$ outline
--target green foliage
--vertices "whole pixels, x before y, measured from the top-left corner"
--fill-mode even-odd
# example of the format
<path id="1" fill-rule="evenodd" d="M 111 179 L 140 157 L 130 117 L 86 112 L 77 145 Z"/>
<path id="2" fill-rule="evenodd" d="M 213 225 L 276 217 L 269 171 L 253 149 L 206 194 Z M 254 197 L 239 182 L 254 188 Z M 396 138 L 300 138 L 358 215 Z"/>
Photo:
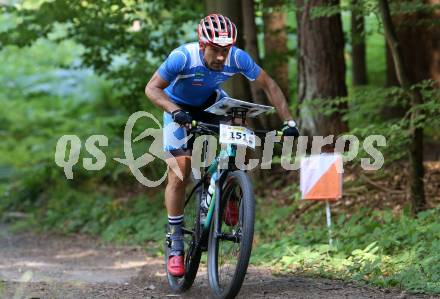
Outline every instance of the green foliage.
<path id="1" fill-rule="evenodd" d="M 333 237 L 335 244 L 331 247 L 327 245 L 328 237 L 323 209 L 307 214 L 297 222 L 282 230 L 274 229 L 279 227 L 279 223 L 286 219 L 285 214 L 278 215 L 279 211 L 286 207 L 274 207 L 270 209 L 266 206 L 260 207 L 266 217 L 258 217 L 257 230 L 258 242 L 253 251 L 253 263 L 273 266 L 284 272 L 301 272 L 306 274 L 337 278 L 350 279 L 387 287 L 400 287 L 414 292 L 439 293 L 440 289 L 439 277 L 440 273 L 439 261 L 440 257 L 439 253 L 440 239 L 438 233 L 440 226 L 439 217 L 440 213 L 439 209 L 430 210 L 422 213 L 415 219 L 405 214 L 393 215 L 391 211 L 375 211 L 365 210 L 350 217 L 339 215 L 333 226 Z"/>
<path id="2" fill-rule="evenodd" d="M 344 98 L 322 99 L 315 99 L 302 103 L 311 109 L 327 116 L 331 116 L 333 113 L 338 112 L 343 114 L 343 120 L 347 121 L 351 129 L 347 134 L 355 135 L 362 143 L 368 136 L 375 135 L 383 135 L 386 139 L 386 146 L 380 149 L 385 158 L 385 162 L 389 164 L 404 157 L 407 153 L 408 144 L 411 140 L 409 135 L 410 117 L 412 111 L 416 109 L 420 111 L 420 116 L 415 122 L 416 126 L 423 127 L 427 134 L 428 138 L 438 139 L 438 132 L 435 128 L 440 127 L 440 122 L 438 116 L 440 112 L 440 90 L 434 87 L 434 82 L 429 80 L 418 83 L 410 88 L 417 89 L 421 92 L 424 99 L 424 103 L 411 108 L 409 108 L 409 94 L 399 87 L 382 88 L 370 86 L 353 88 L 351 92 L 350 96 Z M 361 159 L 369 156 L 361 146 L 360 151 L 354 162 L 360 162 Z M 396 111 L 394 115 L 386 116 L 387 110 Z M 340 108 L 343 103 L 347 103 L 348 109 L 343 109 Z"/>
<path id="3" fill-rule="evenodd" d="M 19 5 L 13 6 L 2 6 L 2 12 L 9 17 L 17 16 L 15 20 L 16 26 L 3 28 L 3 32 L 0 31 L 0 42 L 2 46 L 9 45 L 16 45 L 20 47 L 32 44 L 39 38 L 44 38 L 48 37 L 55 41 L 70 39 L 83 46 L 83 50 L 81 54 L 81 62 L 83 66 L 90 67 L 97 73 L 113 81 L 113 87 L 118 97 L 129 111 L 135 111 L 146 107 L 143 92 L 147 79 L 156 69 L 166 54 L 180 43 L 196 38 L 196 30 L 191 30 L 193 34 L 187 35 L 188 28 L 194 28 L 202 14 L 202 7 L 200 3 L 192 1 L 124 1 L 120 0 L 104 1 L 73 1 L 57 0 L 44 3 L 37 7 L 27 8 Z"/>
<path id="4" fill-rule="evenodd" d="M 30 47 L 20 48 L 9 46 L 0 51 L 0 59 L 4 62 L 4 66 L 0 71 L 0 76 L 8 80 L 1 80 L 0 105 L 1 136 L 0 151 L 0 213 L 7 210 L 24 211 L 32 211 L 36 206 L 43 207 L 51 200 L 48 191 L 63 185 L 67 194 L 70 189 L 77 190 L 101 184 L 105 186 L 111 185 L 115 188 L 136 183 L 128 167 L 115 162 L 113 158 L 124 157 L 123 146 L 123 129 L 128 117 L 112 92 L 113 85 L 87 69 L 77 69 L 75 65 L 83 49 L 71 40 L 55 43 L 51 41 L 40 39 Z M 65 134 L 78 135 L 83 145 L 78 164 L 73 167 L 74 179 L 70 184 L 65 184 L 66 178 L 62 169 L 54 163 L 55 149 L 58 139 Z M 101 148 L 107 158 L 106 166 L 101 171 L 86 171 L 82 165 L 83 158 L 89 158 L 90 154 L 84 150 L 84 144 L 89 135 L 102 134 L 109 138 L 109 146 Z M 147 166 L 146 172 L 149 177 L 164 170 L 164 164 L 157 161 Z M 143 141 L 133 144 L 133 151 L 136 158 L 144 153 L 150 141 Z M 140 121 L 133 134 L 138 133 L 153 124 Z"/>
<path id="5" fill-rule="evenodd" d="M 390 1 L 391 11 L 394 14 L 400 14 L 405 13 L 403 14 L 414 13 L 432 13 L 436 11 L 436 9 L 440 8 L 440 4 L 428 3 L 423 2 L 425 1 L 419 0 L 413 0 L 411 1 Z"/>
<path id="6" fill-rule="evenodd" d="M 373 14 L 368 14 L 364 12 L 365 16 L 364 17 L 365 24 L 364 33 L 366 49 L 367 69 L 367 74 L 369 86 L 382 88 L 385 84 L 386 78 L 386 68 L 385 45 L 385 38 L 381 30 L 381 24 L 377 16 Z M 347 64 L 346 80 L 347 86 L 349 90 L 349 94 L 351 94 L 352 84 L 352 61 L 351 57 L 352 53 L 352 46 L 353 42 L 349 33 L 351 30 L 351 13 L 347 11 L 342 11 L 342 18 L 346 42 L 345 46 L 346 50 L 346 66 Z"/>
<path id="7" fill-rule="evenodd" d="M 150 197 L 143 194 L 130 198 L 118 197 L 110 190 L 98 190 L 94 192 L 91 190 L 75 190 L 66 186 L 61 185 L 56 189 L 50 191 L 47 195 L 49 199 L 47 206 L 39 212 L 44 214 L 38 217 L 42 219 L 43 229 L 54 230 L 66 233 L 79 232 L 102 236 L 104 240 L 109 241 L 137 244 L 149 241 L 154 241 L 160 243 L 162 240 L 166 219 L 162 204 L 163 198 L 162 192 L 156 193 L 155 197 Z"/>
<path id="8" fill-rule="evenodd" d="M 328 4 L 319 6 L 315 6 L 312 10 L 312 15 L 314 18 L 323 17 L 329 17 L 342 12 L 347 11 L 351 11 L 355 10 L 364 14 L 365 15 L 374 14 L 378 14 L 378 1 L 374 0 L 357 0 L 355 4 L 349 0 L 342 0 L 339 5 L 333 4 Z M 439 4 L 426 3 L 422 0 L 409 0 L 405 1 L 395 0 L 389 0 L 390 6 L 392 14 L 419 13 L 431 13 L 440 7 Z"/>

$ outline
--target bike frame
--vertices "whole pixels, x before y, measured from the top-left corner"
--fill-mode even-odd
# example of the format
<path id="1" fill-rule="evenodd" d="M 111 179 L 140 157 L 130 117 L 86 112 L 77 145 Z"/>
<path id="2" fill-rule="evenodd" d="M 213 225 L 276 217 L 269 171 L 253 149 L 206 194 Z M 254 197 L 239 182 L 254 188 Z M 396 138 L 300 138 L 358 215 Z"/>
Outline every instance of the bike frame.
<path id="1" fill-rule="evenodd" d="M 214 213 L 219 213 L 218 207 L 220 206 L 221 192 L 221 188 L 227 175 L 232 169 L 235 164 L 235 160 L 237 148 L 236 144 L 225 144 L 225 146 L 220 151 L 220 152 L 206 168 L 206 170 L 203 176 L 198 183 L 192 189 L 187 198 L 185 202 L 185 207 L 197 188 L 204 184 L 208 178 L 213 176 L 217 172 L 217 177 L 215 190 L 209 206 L 207 216 L 203 225 L 203 232 L 209 232 L 210 227 L 211 223 L 212 217 Z M 205 160 L 206 158 L 207 144 L 204 141 L 202 151 Z M 224 169 L 222 169 L 218 166 L 223 165 L 227 163 L 227 167 Z M 215 236 L 217 236 L 219 231 L 220 227 L 216 227 Z"/>
<path id="2" fill-rule="evenodd" d="M 194 186 L 185 202 L 185 207 L 196 189 L 205 183 L 209 175 L 211 177 L 216 172 L 218 173 L 215 190 L 209 206 L 207 216 L 203 225 L 203 236 L 207 236 L 206 232 L 208 232 L 211 224 L 212 217 L 214 213 L 219 213 L 219 209 L 221 196 L 221 186 L 223 186 L 224 181 L 229 172 L 233 171 L 235 166 L 235 160 L 237 149 L 237 145 L 233 144 L 225 144 L 225 147 L 221 149 L 219 155 L 216 156 L 209 166 L 207 166 L 204 174 L 199 183 Z M 207 145 L 204 141 L 202 149 L 203 156 L 205 162 L 206 158 Z M 220 228 L 220 222 L 215 229 L 215 237 L 218 236 Z M 245 113 L 238 113 L 238 116 L 242 118 L 242 126 L 244 123 Z M 254 133 L 261 134 L 267 133 L 269 131 L 257 130 Z M 276 131 L 276 136 L 282 136 L 282 132 Z M 224 163 L 228 163 L 226 168 L 218 167 L 225 165 Z M 233 117 L 237 115 L 234 114 Z"/>
<path id="3" fill-rule="evenodd" d="M 221 197 L 221 187 L 223 184 L 225 178 L 230 170 L 229 166 L 231 162 L 235 158 L 236 154 L 236 146 L 231 144 L 227 144 L 226 149 L 222 149 L 219 154 L 212 162 L 207 171 L 209 175 L 212 177 L 216 171 L 218 173 L 217 178 L 215 191 L 211 200 L 208 210 L 208 213 L 203 226 L 205 230 L 209 230 L 209 225 L 211 221 L 214 210 L 218 212 L 215 207 L 219 206 L 220 201 Z M 228 164 L 228 168 L 224 169 L 220 169 L 219 166 L 226 161 Z"/>

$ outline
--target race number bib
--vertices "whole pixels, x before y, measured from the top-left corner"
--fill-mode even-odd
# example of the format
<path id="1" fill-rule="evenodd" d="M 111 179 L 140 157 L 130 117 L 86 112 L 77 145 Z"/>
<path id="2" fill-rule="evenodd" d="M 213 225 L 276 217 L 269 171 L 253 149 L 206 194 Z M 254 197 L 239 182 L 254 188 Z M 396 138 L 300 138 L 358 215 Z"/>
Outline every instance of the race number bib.
<path id="1" fill-rule="evenodd" d="M 220 144 L 231 144 L 244 145 L 250 147 L 254 149 L 255 147 L 255 135 L 253 131 L 245 127 L 220 124 Z"/>

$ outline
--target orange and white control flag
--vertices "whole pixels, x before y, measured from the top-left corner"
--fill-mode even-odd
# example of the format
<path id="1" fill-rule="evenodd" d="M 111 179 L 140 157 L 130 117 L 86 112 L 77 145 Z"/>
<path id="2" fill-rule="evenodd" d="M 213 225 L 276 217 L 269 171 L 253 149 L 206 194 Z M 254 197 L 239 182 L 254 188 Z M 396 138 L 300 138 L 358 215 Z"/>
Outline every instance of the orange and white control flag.
<path id="1" fill-rule="evenodd" d="M 301 162 L 300 177 L 300 187 L 303 199 L 312 200 L 336 200 L 342 197 L 342 177 L 343 169 L 342 156 L 339 154 L 323 154 L 319 155 L 314 155 L 302 158 Z"/>

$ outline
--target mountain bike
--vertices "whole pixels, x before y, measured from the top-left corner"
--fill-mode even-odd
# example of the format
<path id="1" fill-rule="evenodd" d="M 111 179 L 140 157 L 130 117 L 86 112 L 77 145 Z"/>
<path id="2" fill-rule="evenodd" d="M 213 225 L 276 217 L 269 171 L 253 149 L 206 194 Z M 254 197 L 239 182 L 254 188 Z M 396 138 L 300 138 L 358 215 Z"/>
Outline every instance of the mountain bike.
<path id="1" fill-rule="evenodd" d="M 197 135 L 217 135 L 219 129 L 221 149 L 219 155 L 213 160 L 209 166 L 203 168 L 201 178 L 197 180 L 186 198 L 184 211 L 185 221 L 183 226 L 184 240 L 186 250 L 185 263 L 185 275 L 181 278 L 172 276 L 167 272 L 168 283 L 172 291 L 176 293 L 184 292 L 192 286 L 199 267 L 202 252 L 207 251 L 208 277 L 212 295 L 216 299 L 234 298 L 239 292 L 245 277 L 252 249 L 255 215 L 255 201 L 252 183 L 246 171 L 238 169 L 235 162 L 238 146 L 242 145 L 255 146 L 255 134 L 264 135 L 270 131 L 253 131 L 244 126 L 247 115 L 255 111 L 255 104 L 246 103 L 237 107 L 229 107 L 225 113 L 230 119 L 229 124 L 222 124 L 216 125 L 193 121 L 190 132 Z M 171 244 L 170 233 L 167 231 L 165 246 L 165 263 L 167 263 Z M 202 209 L 202 203 L 208 196 L 210 199 L 207 211 Z M 205 160 L 208 143 L 203 141 L 202 153 Z M 281 136 L 283 132 L 275 132 L 275 136 Z"/>

